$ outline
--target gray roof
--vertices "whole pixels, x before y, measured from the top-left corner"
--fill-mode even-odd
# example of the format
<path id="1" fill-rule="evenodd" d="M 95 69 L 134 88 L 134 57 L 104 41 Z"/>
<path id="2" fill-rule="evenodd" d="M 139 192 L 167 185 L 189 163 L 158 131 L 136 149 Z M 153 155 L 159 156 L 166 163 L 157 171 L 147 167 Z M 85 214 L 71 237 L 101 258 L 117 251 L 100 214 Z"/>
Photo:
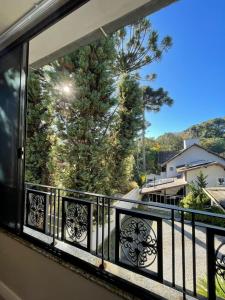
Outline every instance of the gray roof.
<path id="1" fill-rule="evenodd" d="M 169 159 L 162 164 L 162 166 L 166 165 L 166 164 L 174 159 L 194 146 L 196 146 L 218 157 L 223 159 L 225 162 L 225 157 L 222 156 L 217 153 L 214 152 L 203 147 L 198 144 L 194 144 L 189 147 L 180 151 L 180 152 Z"/>
<path id="2" fill-rule="evenodd" d="M 175 179 L 174 181 L 150 187 L 146 187 L 142 188 L 140 193 L 143 194 L 147 194 L 157 192 L 163 190 L 165 190 L 173 188 L 181 187 L 187 185 L 187 182 L 183 179 Z"/>
<path id="3" fill-rule="evenodd" d="M 225 165 L 222 164 L 217 162 L 209 162 L 211 161 L 207 162 L 207 161 L 203 163 L 194 163 L 185 165 L 181 167 L 178 167 L 176 168 L 178 173 L 181 172 L 183 172 L 191 170 L 200 168 L 204 167 L 207 168 L 209 166 L 216 165 L 222 167 L 220 168 L 225 168 Z"/>
<path id="4" fill-rule="evenodd" d="M 204 189 L 206 193 L 211 199 L 215 201 L 225 209 L 225 187 L 209 187 L 211 188 L 206 188 Z"/>
<path id="5" fill-rule="evenodd" d="M 179 151 L 159 151 L 158 154 L 158 163 L 161 164 L 162 164 L 170 159 L 179 153 Z"/>

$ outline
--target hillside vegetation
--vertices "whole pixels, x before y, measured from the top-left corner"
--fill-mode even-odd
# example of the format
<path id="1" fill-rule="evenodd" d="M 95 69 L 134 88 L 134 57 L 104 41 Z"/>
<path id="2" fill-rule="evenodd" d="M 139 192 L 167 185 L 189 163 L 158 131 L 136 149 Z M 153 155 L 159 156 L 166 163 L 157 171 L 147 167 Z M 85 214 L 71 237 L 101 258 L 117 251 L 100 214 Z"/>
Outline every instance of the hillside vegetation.
<path id="1" fill-rule="evenodd" d="M 162 150 L 168 150 L 172 151 L 177 150 L 181 150 L 183 147 L 183 139 L 194 138 L 200 138 L 200 145 L 210 150 L 220 154 L 225 154 L 225 117 L 221 118 L 217 118 L 200 123 L 201 124 L 194 125 L 183 131 L 179 133 L 167 133 L 157 138 L 156 142 L 160 144 Z"/>
<path id="2" fill-rule="evenodd" d="M 159 164 L 161 163 L 160 157 L 168 157 L 168 155 L 173 155 L 183 149 L 183 140 L 191 138 L 199 138 L 200 142 L 200 145 L 211 151 L 215 152 L 225 157 L 225 117 L 221 118 L 217 118 L 200 123 L 201 124 L 194 125 L 181 132 L 177 133 L 170 132 L 162 135 L 155 139 L 153 138 L 146 138 L 145 141 L 146 171 L 144 171 L 143 167 L 143 157 L 141 147 L 140 145 L 137 145 L 137 152 L 135 157 L 136 165 L 136 178 L 141 178 L 140 174 L 158 173 L 160 172 L 160 168 Z"/>

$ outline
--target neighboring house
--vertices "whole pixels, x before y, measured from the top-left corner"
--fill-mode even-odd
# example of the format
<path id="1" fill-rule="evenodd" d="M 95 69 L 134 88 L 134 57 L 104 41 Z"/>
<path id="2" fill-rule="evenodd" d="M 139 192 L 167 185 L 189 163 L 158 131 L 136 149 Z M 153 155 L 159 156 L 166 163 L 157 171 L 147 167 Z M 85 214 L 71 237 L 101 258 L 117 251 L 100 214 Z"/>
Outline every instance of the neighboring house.
<path id="1" fill-rule="evenodd" d="M 188 145 L 186 140 L 185 142 L 184 140 L 184 149 L 180 152 L 165 162 L 161 165 L 162 169 L 162 171 L 166 172 L 166 178 L 175 177 L 180 174 L 179 173 L 177 169 L 181 168 L 181 167 L 198 165 L 210 162 L 215 162 L 219 163 L 225 167 L 225 158 L 213 152 L 206 149 L 199 145 L 197 140 L 193 139 L 192 141 L 191 139 Z"/>
<path id="2" fill-rule="evenodd" d="M 198 144 L 198 139 L 184 140 L 184 149 L 163 163 L 161 164 L 162 170 L 161 175 L 156 177 L 157 180 L 154 180 L 148 183 L 142 189 L 141 193 L 146 194 L 155 193 L 160 193 L 170 195 L 174 195 L 181 192 L 182 187 L 185 195 L 185 186 L 195 180 L 201 171 L 207 178 L 207 187 L 212 187 L 221 186 L 225 185 L 225 158 L 215 153 L 204 148 Z"/>
<path id="3" fill-rule="evenodd" d="M 223 184 L 223 180 L 225 177 L 225 167 L 223 164 L 216 162 L 207 162 L 201 164 L 189 166 L 181 167 L 182 168 L 177 168 L 177 172 L 182 175 L 185 181 L 189 183 L 195 181 L 200 172 L 202 172 L 207 178 L 206 177 L 207 186 L 210 187 L 222 186 Z"/>

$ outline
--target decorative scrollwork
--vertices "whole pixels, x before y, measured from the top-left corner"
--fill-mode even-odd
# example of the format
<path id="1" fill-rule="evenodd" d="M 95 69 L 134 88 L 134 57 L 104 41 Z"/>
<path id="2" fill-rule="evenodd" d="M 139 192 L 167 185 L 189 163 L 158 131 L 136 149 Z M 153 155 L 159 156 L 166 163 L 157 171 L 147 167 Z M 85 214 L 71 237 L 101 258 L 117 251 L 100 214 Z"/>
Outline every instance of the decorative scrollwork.
<path id="1" fill-rule="evenodd" d="M 36 227 L 40 229 L 44 229 L 44 225 L 45 209 L 45 196 L 41 194 L 29 193 L 28 200 L 29 198 L 29 200 L 28 217 L 29 225 Z"/>
<path id="2" fill-rule="evenodd" d="M 73 242 L 80 243 L 85 240 L 87 236 L 88 228 L 88 210 L 86 205 L 84 205 L 77 203 L 71 203 L 67 202 L 66 216 L 65 220 L 66 230 L 69 236 L 69 237 Z"/>
<path id="3" fill-rule="evenodd" d="M 225 242 L 224 242 L 217 248 L 216 253 L 216 277 L 218 284 L 219 285 L 221 289 L 224 293 L 225 295 Z"/>
<path id="4" fill-rule="evenodd" d="M 145 268 L 151 265 L 155 260 L 157 256 L 157 240 L 156 235 L 153 229 L 149 223 L 143 219 L 138 218 L 128 217 L 123 221 L 121 225 L 120 236 L 120 241 L 122 250 L 125 256 L 128 260 L 130 262 L 134 265 L 139 268 Z"/>

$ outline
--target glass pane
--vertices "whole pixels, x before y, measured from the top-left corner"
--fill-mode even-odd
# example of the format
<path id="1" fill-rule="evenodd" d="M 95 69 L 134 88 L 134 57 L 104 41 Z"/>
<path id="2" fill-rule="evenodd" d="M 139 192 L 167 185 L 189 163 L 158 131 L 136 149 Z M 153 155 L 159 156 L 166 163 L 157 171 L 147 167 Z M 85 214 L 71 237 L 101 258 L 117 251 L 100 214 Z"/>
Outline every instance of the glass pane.
<path id="1" fill-rule="evenodd" d="M 18 144 L 18 124 L 20 100 L 21 75 L 20 71 L 21 65 L 21 47 L 19 47 L 0 58 L 0 192 L 1 196 L 0 213 L 1 222 L 5 225 L 11 227 L 15 226 L 18 203 L 18 192 L 16 192 L 18 176 L 17 174 L 18 166 L 17 152 Z"/>

